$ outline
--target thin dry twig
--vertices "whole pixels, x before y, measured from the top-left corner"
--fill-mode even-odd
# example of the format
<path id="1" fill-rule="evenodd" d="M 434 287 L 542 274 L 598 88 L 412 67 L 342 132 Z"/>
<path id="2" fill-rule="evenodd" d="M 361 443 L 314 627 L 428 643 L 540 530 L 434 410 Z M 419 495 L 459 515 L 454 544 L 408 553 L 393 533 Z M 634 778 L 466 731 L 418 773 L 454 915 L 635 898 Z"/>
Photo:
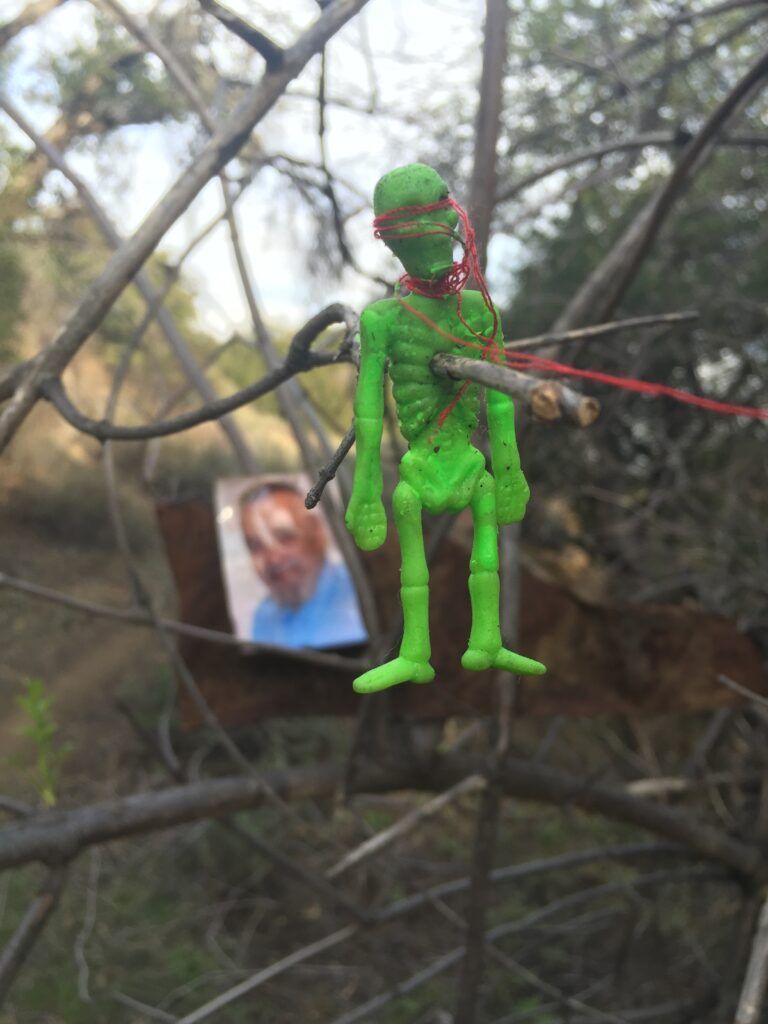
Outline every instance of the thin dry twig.
<path id="1" fill-rule="evenodd" d="M 675 313 L 659 314 L 630 318 L 566 331 L 552 332 L 505 342 L 504 351 L 533 348 L 579 340 L 588 340 L 627 330 L 642 328 L 652 326 L 663 326 L 691 321 L 698 318 L 700 314 L 696 311 L 684 311 Z"/>
<path id="2" fill-rule="evenodd" d="M 553 421 L 562 418 L 575 425 L 584 428 L 591 425 L 599 415 L 600 405 L 596 399 L 581 394 L 559 381 L 538 379 L 508 368 L 469 357 L 440 353 L 432 358 L 431 367 L 436 374 L 454 379 L 471 380 L 505 393 L 522 402 L 536 418 L 546 421 Z"/>
<path id="3" fill-rule="evenodd" d="M 474 775 L 464 780 L 438 796 L 415 808 L 392 825 L 381 830 L 347 854 L 326 872 L 326 878 L 333 879 L 364 862 L 378 855 L 437 814 L 460 796 L 477 791 L 485 786 L 485 780 L 480 776 Z"/>
<path id="4" fill-rule="evenodd" d="M 343 461 L 355 443 L 355 431 L 353 425 L 347 432 L 330 459 L 318 472 L 318 479 L 308 492 L 305 499 L 305 508 L 311 509 L 317 506 L 327 485 L 334 479 Z"/>
<path id="5" fill-rule="evenodd" d="M 172 633 L 226 646 L 238 647 L 246 653 L 261 653 L 280 656 L 303 663 L 321 665 L 346 671 L 361 671 L 370 666 L 366 660 L 350 658 L 328 652 L 283 647 L 262 643 L 244 642 L 234 635 L 161 617 L 154 617 L 144 608 L 120 608 L 73 597 L 55 590 L 10 575 L 0 571 L 0 588 L 7 587 L 36 598 L 55 603 L 88 614 L 146 628 L 156 628 L 158 621 L 162 629 Z"/>
<path id="6" fill-rule="evenodd" d="M 725 674 L 719 674 L 717 678 L 719 683 L 725 686 L 733 692 L 749 700 L 763 708 L 768 708 L 768 699 L 745 686 L 737 682 Z"/>
<path id="7" fill-rule="evenodd" d="M 762 1017 L 766 991 L 768 984 L 768 899 L 766 899 L 761 908 L 737 1009 L 734 1024 L 759 1024 Z"/>
<path id="8" fill-rule="evenodd" d="M 66 865 L 60 864 L 51 869 L 14 933 L 0 955 L 0 1006 L 1 1006 L 15 978 L 41 934 L 58 903 L 66 876 Z"/>
<path id="9" fill-rule="evenodd" d="M 347 321 L 350 311 L 339 303 L 328 306 L 311 318 L 294 336 L 284 362 L 268 372 L 259 380 L 227 397 L 211 401 L 199 408 L 165 421 L 157 421 L 141 426 L 118 426 L 105 419 L 97 420 L 86 416 L 75 408 L 58 378 L 49 379 L 40 385 L 40 392 L 75 429 L 101 440 L 144 441 L 152 438 L 166 436 L 188 430 L 197 425 L 219 419 L 222 415 L 242 407 L 269 393 L 297 373 L 342 361 L 346 357 L 343 349 L 336 353 L 313 353 L 310 346 L 329 325 Z"/>
<path id="10" fill-rule="evenodd" d="M 262 31 L 255 27 L 215 0 L 199 0 L 201 7 L 208 13 L 214 16 L 221 24 L 262 56 L 265 60 L 268 71 L 275 71 L 281 67 L 285 58 L 285 51 Z"/>

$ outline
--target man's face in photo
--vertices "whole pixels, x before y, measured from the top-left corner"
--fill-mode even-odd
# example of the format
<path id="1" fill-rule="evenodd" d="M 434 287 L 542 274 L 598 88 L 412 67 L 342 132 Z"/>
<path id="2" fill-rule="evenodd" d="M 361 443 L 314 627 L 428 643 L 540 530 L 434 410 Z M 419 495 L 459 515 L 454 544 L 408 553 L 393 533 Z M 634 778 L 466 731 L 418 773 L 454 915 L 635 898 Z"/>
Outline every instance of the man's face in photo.
<path id="1" fill-rule="evenodd" d="M 323 526 L 319 517 L 306 509 L 299 494 L 289 489 L 266 491 L 241 507 L 242 529 L 255 571 L 267 586 L 273 599 L 281 606 L 295 608 L 305 603 L 313 594 L 324 563 L 327 544 Z"/>

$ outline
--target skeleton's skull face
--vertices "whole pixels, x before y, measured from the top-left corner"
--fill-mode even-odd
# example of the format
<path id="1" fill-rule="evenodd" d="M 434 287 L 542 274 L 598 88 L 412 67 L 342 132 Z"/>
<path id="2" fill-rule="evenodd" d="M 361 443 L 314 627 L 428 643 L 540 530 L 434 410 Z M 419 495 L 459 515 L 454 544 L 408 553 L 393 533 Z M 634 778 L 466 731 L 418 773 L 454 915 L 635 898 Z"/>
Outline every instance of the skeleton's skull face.
<path id="1" fill-rule="evenodd" d="M 431 281 L 452 267 L 455 238 L 442 234 L 429 234 L 419 237 L 398 237 L 398 233 L 408 235 L 422 230 L 428 232 L 439 224 L 454 233 L 458 220 L 456 212 L 451 208 L 403 216 L 403 220 L 419 222 L 399 229 L 396 219 L 387 225 L 385 243 L 411 275 Z M 415 163 L 394 170 L 380 179 L 374 193 L 374 212 L 378 216 L 401 207 L 428 205 L 449 197 L 448 186 L 434 169 L 422 164 Z"/>

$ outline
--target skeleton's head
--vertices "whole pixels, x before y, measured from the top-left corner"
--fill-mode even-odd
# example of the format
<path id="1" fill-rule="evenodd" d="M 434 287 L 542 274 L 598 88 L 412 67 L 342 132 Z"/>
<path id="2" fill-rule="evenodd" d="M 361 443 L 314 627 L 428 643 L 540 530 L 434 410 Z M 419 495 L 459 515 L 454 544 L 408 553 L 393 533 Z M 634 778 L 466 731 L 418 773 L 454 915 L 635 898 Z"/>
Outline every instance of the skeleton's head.
<path id="1" fill-rule="evenodd" d="M 458 237 L 455 233 L 458 217 L 454 209 L 447 208 L 424 213 L 404 214 L 402 220 L 410 222 L 416 220 L 418 224 L 398 228 L 398 217 L 388 222 L 384 239 L 385 243 L 412 276 L 427 280 L 434 280 L 453 266 L 453 246 Z M 374 191 L 374 211 L 377 217 L 403 207 L 428 205 L 449 198 L 449 188 L 436 171 L 424 164 L 414 163 L 391 171 L 380 179 Z M 398 237 L 398 234 L 409 235 L 422 230 L 428 232 L 439 225 L 452 234 L 429 234 L 419 237 Z"/>

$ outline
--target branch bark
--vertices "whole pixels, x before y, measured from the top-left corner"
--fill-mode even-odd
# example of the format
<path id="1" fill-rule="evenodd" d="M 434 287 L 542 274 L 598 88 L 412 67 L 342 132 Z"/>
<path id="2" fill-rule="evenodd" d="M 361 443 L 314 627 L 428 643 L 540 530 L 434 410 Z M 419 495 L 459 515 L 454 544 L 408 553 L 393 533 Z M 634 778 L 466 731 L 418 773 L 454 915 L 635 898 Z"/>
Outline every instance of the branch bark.
<path id="1" fill-rule="evenodd" d="M 0 570 L 0 590 L 4 587 L 87 614 L 110 619 L 130 625 L 156 629 L 209 642 L 246 649 L 247 653 L 263 653 L 277 655 L 309 665 L 322 665 L 347 671 L 363 671 L 371 666 L 366 660 L 350 658 L 326 651 L 284 647 L 261 643 L 245 642 L 234 635 L 178 621 L 155 616 L 145 609 L 133 607 L 121 608 L 76 598 L 44 586 L 11 576 Z"/>
<path id="2" fill-rule="evenodd" d="M 96 420 L 82 414 L 72 403 L 60 379 L 48 379 L 40 385 L 41 395 L 53 404 L 62 417 L 76 429 L 100 440 L 142 441 L 182 432 L 200 424 L 220 419 L 225 415 L 267 394 L 297 373 L 339 361 L 342 353 L 316 355 L 310 351 L 311 344 L 323 330 L 335 323 L 348 323 L 353 312 L 340 304 L 333 304 L 314 316 L 294 337 L 285 360 L 254 383 L 227 397 L 210 401 L 200 408 L 180 415 L 172 419 L 139 426 L 121 426 L 104 419 Z"/>
<path id="3" fill-rule="evenodd" d="M 672 132 L 648 132 L 630 138 L 620 139 L 574 151 L 519 179 L 501 190 L 496 197 L 496 203 L 506 202 L 515 197 L 521 192 L 552 174 L 590 160 L 597 160 L 612 153 L 652 147 L 667 147 L 679 145 L 679 136 Z M 718 144 L 723 146 L 768 147 L 768 136 L 750 135 L 736 135 L 722 138 Z"/>
<path id="4" fill-rule="evenodd" d="M 0 955 L 0 1008 L 15 978 L 44 929 L 59 900 L 65 878 L 65 866 L 57 866 L 50 871 L 17 928 Z"/>
<path id="5" fill-rule="evenodd" d="M 592 424 L 599 414 L 600 406 L 596 399 L 582 395 L 559 381 L 537 379 L 511 369 L 472 358 L 440 353 L 433 358 L 431 365 L 433 372 L 454 379 L 468 379 L 503 392 L 524 403 L 537 419 L 552 421 L 564 417 L 570 422 L 580 427 L 586 427 Z"/>
<path id="6" fill-rule="evenodd" d="M 737 1010 L 734 1024 L 760 1024 L 768 980 L 768 899 L 763 903 L 759 916 L 749 960 Z"/>
<path id="7" fill-rule="evenodd" d="M 495 204 L 497 172 L 497 144 L 499 135 L 504 72 L 507 56 L 507 39 L 509 20 L 508 0 L 486 0 L 486 16 L 483 40 L 483 57 L 475 135 L 474 162 L 470 190 L 469 211 L 473 221 L 480 263 L 485 269 L 491 221 Z"/>
<path id="8" fill-rule="evenodd" d="M 285 57 L 285 51 L 264 33 L 241 18 L 215 0 L 200 0 L 201 7 L 208 13 L 214 16 L 222 25 L 261 55 L 265 60 L 268 70 L 273 71 L 278 69 L 282 64 Z"/>
<path id="9" fill-rule="evenodd" d="M 345 779 L 343 766 L 327 762 L 268 775 L 261 780 L 246 776 L 226 778 L 124 797 L 68 811 L 52 810 L 0 828 L 0 870 L 30 862 L 61 863 L 88 846 L 207 818 L 217 818 L 259 805 L 269 789 L 285 800 L 320 799 L 332 795 Z M 701 857 L 721 863 L 748 878 L 760 880 L 768 875 L 768 870 L 761 849 L 695 819 L 683 811 L 569 774 L 512 757 L 506 759 L 499 777 L 502 792 L 510 797 L 560 806 L 572 806 L 641 828 L 688 848 Z M 371 764 L 365 772 L 359 770 L 354 780 L 355 793 L 409 789 L 441 793 L 472 775 L 485 775 L 488 763 L 480 756 L 450 755 L 434 757 L 427 765 L 394 767 Z"/>

